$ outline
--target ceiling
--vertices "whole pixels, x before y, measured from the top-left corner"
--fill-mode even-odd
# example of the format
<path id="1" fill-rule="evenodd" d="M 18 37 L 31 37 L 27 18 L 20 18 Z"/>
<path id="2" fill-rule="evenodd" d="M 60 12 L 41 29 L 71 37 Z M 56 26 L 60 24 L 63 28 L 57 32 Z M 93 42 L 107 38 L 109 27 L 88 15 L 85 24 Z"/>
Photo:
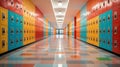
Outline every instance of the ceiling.
<path id="1" fill-rule="evenodd" d="M 66 25 L 67 27 L 67 25 L 71 20 L 72 22 L 72 19 L 80 9 L 88 0 L 33 0 L 31 1 L 42 11 L 44 15 L 51 23 L 53 27 L 58 28 L 64 28 Z M 60 15 L 56 15 L 58 14 L 54 13 L 59 11 L 63 12 L 66 10 L 63 8 L 56 8 L 56 4 L 57 5 L 59 1 L 62 1 L 63 5 L 64 6 L 62 7 L 67 7 L 65 6 L 64 5 L 68 4 L 67 3 L 67 1 L 69 1 L 68 5 L 67 6 L 68 6 L 65 13 L 63 13 Z M 62 17 L 64 16 L 64 17 L 63 21 L 65 21 L 61 23 L 62 22 L 56 22 L 58 21 L 62 21 L 60 19 L 56 19 L 56 17 Z M 61 24 L 63 26 L 59 27 L 60 23 Z M 52 6 L 55 5 L 54 7 Z M 65 14 L 65 16 L 63 15 Z M 51 3 L 52 2 L 54 3 Z"/>

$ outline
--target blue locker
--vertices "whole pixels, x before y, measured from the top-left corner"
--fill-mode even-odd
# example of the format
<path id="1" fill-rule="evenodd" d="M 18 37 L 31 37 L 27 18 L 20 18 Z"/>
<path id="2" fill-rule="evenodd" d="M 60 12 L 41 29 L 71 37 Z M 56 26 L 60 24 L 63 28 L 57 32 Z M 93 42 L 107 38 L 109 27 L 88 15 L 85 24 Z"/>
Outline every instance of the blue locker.
<path id="1" fill-rule="evenodd" d="M 107 33 L 106 34 L 107 38 L 106 36 L 107 40 L 106 38 L 107 42 L 107 46 L 106 49 L 110 51 L 112 51 L 112 10 L 110 10 L 106 12 L 107 21 L 105 22 L 107 23 L 106 28 Z"/>
<path id="2" fill-rule="evenodd" d="M 9 37 L 8 44 L 8 49 L 9 51 L 15 49 L 16 45 L 15 46 L 15 41 L 14 37 L 10 36 L 12 37 Z"/>
<path id="3" fill-rule="evenodd" d="M 14 41 L 15 37 L 15 13 L 9 10 L 8 13 L 8 49 L 9 51 L 15 49 L 16 45 L 15 44 L 15 39 Z"/>
<path id="4" fill-rule="evenodd" d="M 101 14 L 99 18 L 102 19 L 99 25 L 100 31 L 99 38 L 100 36 L 100 47 L 110 51 L 112 51 L 112 10 L 108 11 L 103 14 Z"/>
<path id="5" fill-rule="evenodd" d="M 16 48 L 21 47 L 23 44 L 22 40 L 23 36 L 23 17 L 17 14 L 16 15 L 16 19 L 15 17 L 16 21 L 16 36 L 15 34 L 16 40 Z"/>
<path id="6" fill-rule="evenodd" d="M 99 44 L 100 42 L 99 46 L 102 48 L 105 48 L 105 41 L 106 43 L 105 37 L 106 39 L 105 32 L 105 23 L 106 17 L 105 19 L 105 14 L 101 14 L 99 17 L 100 19 L 99 24 L 100 34 L 99 35 L 100 41 Z"/>
<path id="7" fill-rule="evenodd" d="M 87 29 L 87 26 L 86 28 L 87 22 L 87 18 L 85 14 L 87 12 L 86 8 L 86 4 L 82 7 L 80 16 L 82 20 L 80 22 L 81 28 L 80 29 L 81 33 L 80 31 L 80 36 L 82 41 L 86 41 L 87 39 L 86 40 L 87 36 L 87 31 L 86 33 Z"/>

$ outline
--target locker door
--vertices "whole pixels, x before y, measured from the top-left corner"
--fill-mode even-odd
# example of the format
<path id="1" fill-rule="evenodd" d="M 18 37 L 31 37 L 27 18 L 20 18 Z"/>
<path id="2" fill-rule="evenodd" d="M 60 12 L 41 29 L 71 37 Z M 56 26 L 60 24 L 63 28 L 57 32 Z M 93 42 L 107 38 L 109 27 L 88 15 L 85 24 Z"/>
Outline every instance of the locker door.
<path id="1" fill-rule="evenodd" d="M 0 7 L 0 24 L 7 26 L 8 24 L 8 10 L 4 8 Z"/>
<path id="2" fill-rule="evenodd" d="M 5 37 L 1 38 L 3 39 L 0 38 L 0 54 L 4 53 L 8 51 L 8 41 L 7 43 L 8 39 Z"/>

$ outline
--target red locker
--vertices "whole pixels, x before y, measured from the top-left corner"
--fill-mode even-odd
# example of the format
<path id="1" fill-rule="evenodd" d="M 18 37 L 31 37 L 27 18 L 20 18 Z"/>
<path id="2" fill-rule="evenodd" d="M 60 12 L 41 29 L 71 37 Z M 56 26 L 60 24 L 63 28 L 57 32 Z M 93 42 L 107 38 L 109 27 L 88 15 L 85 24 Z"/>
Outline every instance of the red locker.
<path id="1" fill-rule="evenodd" d="M 15 0 L 15 12 L 21 15 L 23 14 L 23 7 L 22 2 L 24 1 L 20 0 Z"/>
<path id="2" fill-rule="evenodd" d="M 112 9 L 112 0 L 100 0 L 102 13 L 103 13 L 111 9 Z"/>
<path id="3" fill-rule="evenodd" d="M 15 0 L 8 0 L 8 9 L 14 12 L 15 10 Z"/>
<path id="4" fill-rule="evenodd" d="M 43 15 L 41 11 L 36 7 L 36 11 L 35 9 L 36 13 L 36 17 L 35 26 L 36 24 L 35 31 L 36 31 L 35 34 L 36 40 L 38 40 L 42 38 L 44 34 L 43 33 Z"/>
<path id="5" fill-rule="evenodd" d="M 118 53 L 116 54 L 120 54 L 120 37 L 119 39 L 120 35 L 120 18 L 119 20 L 120 16 L 120 11 L 119 13 L 120 9 L 118 7 L 114 7 L 116 8 L 113 8 L 113 52 Z"/>
<path id="6" fill-rule="evenodd" d="M 120 20 L 120 9 L 118 8 L 114 8 L 112 9 L 113 11 L 113 20 L 115 24 L 119 24 L 118 20 L 119 22 Z"/>
<path id="7" fill-rule="evenodd" d="M 0 6 L 1 6 L 7 9 L 8 7 L 8 0 L 0 0 Z"/>

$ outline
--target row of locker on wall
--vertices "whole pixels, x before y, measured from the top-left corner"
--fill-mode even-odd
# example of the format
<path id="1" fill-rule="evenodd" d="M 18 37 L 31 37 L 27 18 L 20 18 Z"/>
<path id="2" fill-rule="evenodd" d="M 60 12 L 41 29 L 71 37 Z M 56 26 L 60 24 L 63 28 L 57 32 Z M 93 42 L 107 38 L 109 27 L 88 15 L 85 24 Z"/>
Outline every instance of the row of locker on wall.
<path id="1" fill-rule="evenodd" d="M 15 13 L 2 7 L 0 7 L 0 30 L 1 28 L 0 35 L 0 54 L 5 53 L 3 52 L 9 51 L 22 46 L 32 42 L 35 41 L 35 35 L 36 37 L 35 33 L 35 29 L 34 31 L 30 29 L 31 30 L 24 29 L 24 25 L 22 25 L 26 22 L 23 22 L 23 17 L 22 16 Z M 26 36 L 23 35 L 25 34 L 29 34 L 32 33 L 33 34 L 34 32 L 34 35 Z M 44 33 L 42 32 L 44 31 L 40 32 L 38 33 Z M 28 41 L 26 44 L 25 41 Z M 27 24 L 30 26 L 33 26 L 31 25 Z"/>

